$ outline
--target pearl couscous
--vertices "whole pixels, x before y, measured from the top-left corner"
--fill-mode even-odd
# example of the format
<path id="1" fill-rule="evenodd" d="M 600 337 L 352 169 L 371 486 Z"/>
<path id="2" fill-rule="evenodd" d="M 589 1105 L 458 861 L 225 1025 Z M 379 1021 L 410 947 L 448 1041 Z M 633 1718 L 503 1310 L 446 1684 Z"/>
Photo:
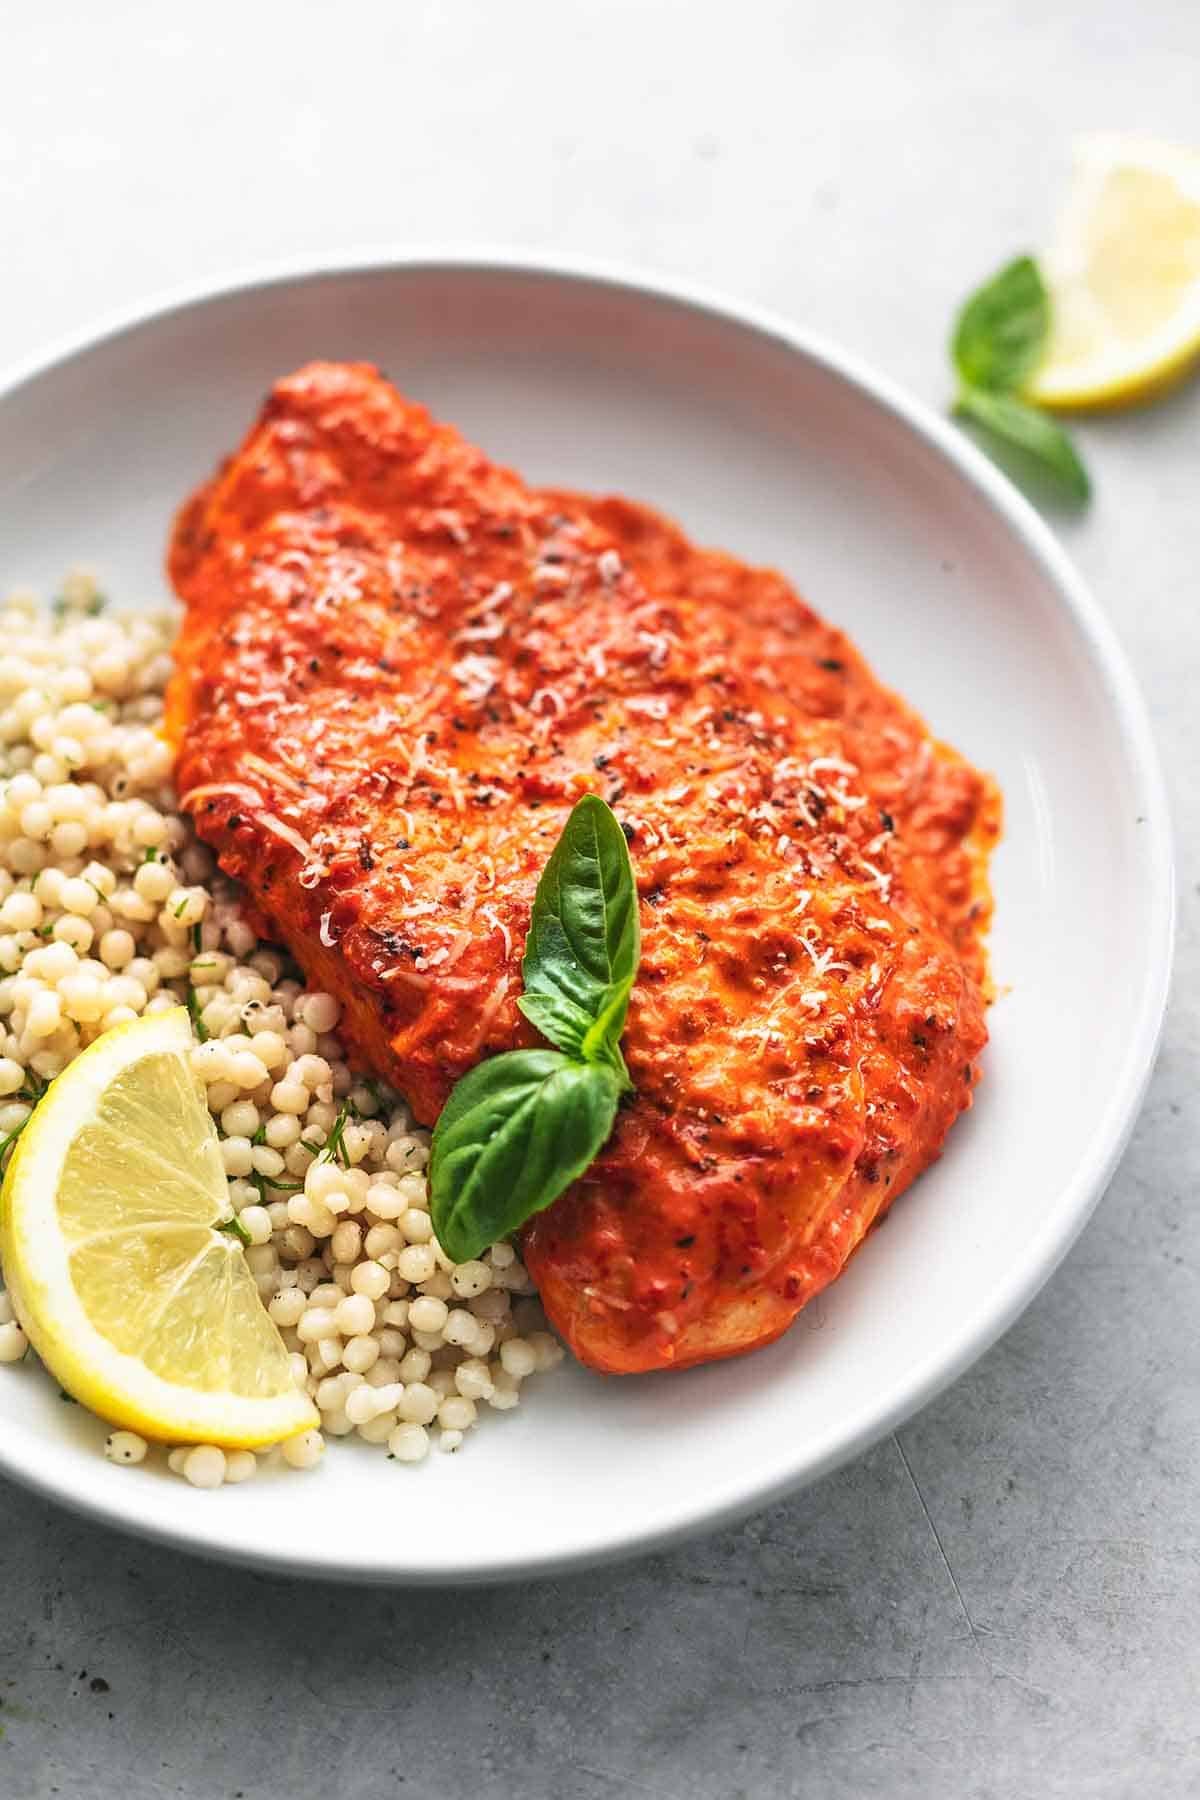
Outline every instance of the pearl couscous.
<path id="1" fill-rule="evenodd" d="M 268 1458 L 302 1470 L 320 1461 L 327 1437 L 361 1437 L 405 1464 L 459 1448 L 486 1410 L 513 1409 L 527 1377 L 563 1359 L 514 1248 L 501 1242 L 478 1259 L 455 1266 L 437 1244 L 429 1214 L 425 1172 L 430 1142 L 395 1095 L 355 1075 L 338 1034 L 339 1002 L 308 987 L 284 953 L 258 939 L 231 884 L 175 806 L 169 749 L 159 733 L 173 627 L 165 614 L 106 614 L 91 578 L 75 573 L 49 616 L 30 596 L 14 595 L 0 605 L 0 1158 L 15 1141 L 46 1085 L 104 1029 L 184 1001 L 198 1037 L 191 1059 L 218 1128 L 230 1194 L 260 1293 L 291 1354 L 295 1379 L 314 1398 L 322 1424 L 261 1457 L 202 1444 L 177 1446 L 167 1466 L 198 1488 L 245 1480 Z M 31 1348 L 0 1287 L 0 1364 L 23 1361 Z M 104 1447 L 111 1461 L 132 1465 L 146 1460 L 147 1444 L 133 1432 L 113 1431 Z"/>

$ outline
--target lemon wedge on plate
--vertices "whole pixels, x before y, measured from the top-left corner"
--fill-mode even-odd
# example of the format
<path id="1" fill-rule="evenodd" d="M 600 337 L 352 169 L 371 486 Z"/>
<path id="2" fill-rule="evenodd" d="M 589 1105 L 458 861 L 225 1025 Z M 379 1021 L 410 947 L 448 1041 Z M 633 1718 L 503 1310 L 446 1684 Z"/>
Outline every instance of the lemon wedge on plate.
<path id="1" fill-rule="evenodd" d="M 315 1408 L 293 1382 L 284 1342 L 264 1309 L 238 1239 L 216 1228 L 230 1214 L 218 1137 L 187 1056 L 193 1040 L 186 1011 L 180 1007 L 143 1017 L 102 1035 L 53 1082 L 16 1145 L 0 1197 L 0 1253 L 17 1314 L 38 1353 L 65 1390 L 101 1416 L 153 1439 L 252 1448 L 294 1435 L 319 1423 Z"/>
<path id="2" fill-rule="evenodd" d="M 1052 327 L 1044 356 L 1025 385 L 1026 398 L 1048 408 L 1085 409 L 1124 405 L 1151 397 L 1183 373 L 1200 353 L 1200 153 L 1142 138 L 1101 135 L 1083 140 L 1076 148 L 1074 176 L 1055 248 L 1040 261 L 1052 300 Z"/>

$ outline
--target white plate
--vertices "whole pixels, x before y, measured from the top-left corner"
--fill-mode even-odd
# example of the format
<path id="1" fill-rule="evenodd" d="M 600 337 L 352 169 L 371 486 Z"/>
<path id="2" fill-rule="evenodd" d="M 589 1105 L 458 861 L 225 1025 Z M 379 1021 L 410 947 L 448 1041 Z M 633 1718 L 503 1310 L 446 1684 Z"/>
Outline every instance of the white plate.
<path id="1" fill-rule="evenodd" d="M 751 1357 L 674 1376 L 605 1380 L 575 1366 L 533 1383 L 518 1413 L 488 1416 L 459 1457 L 403 1469 L 366 1446 L 333 1446 L 316 1474 L 271 1477 L 209 1495 L 168 1476 L 114 1468 L 96 1455 L 103 1432 L 34 1368 L 0 1373 L 0 1467 L 91 1516 L 204 1553 L 333 1577 L 403 1581 L 504 1579 L 622 1555 L 728 1519 L 826 1471 L 896 1425 L 964 1369 L 1017 1316 L 1065 1252 L 1108 1180 L 1131 1127 L 1152 1062 L 1169 975 L 1173 890 L 1166 805 L 1143 705 L 1107 624 L 1043 523 L 961 436 L 845 357 L 778 321 L 590 271 L 537 269 L 493 256 L 286 273 L 145 312 L 18 376 L 0 402 L 0 582 L 53 586 L 68 563 L 90 562 L 119 600 L 162 600 L 162 551 L 172 507 L 242 434 L 270 380 L 311 357 L 365 358 L 532 480 L 647 497 L 700 538 L 784 569 L 816 607 L 852 633 L 882 675 L 924 710 L 934 729 L 1001 779 L 1008 812 L 996 869 L 995 973 L 1004 986 L 975 1111 L 952 1131 L 946 1154 L 783 1341 Z"/>

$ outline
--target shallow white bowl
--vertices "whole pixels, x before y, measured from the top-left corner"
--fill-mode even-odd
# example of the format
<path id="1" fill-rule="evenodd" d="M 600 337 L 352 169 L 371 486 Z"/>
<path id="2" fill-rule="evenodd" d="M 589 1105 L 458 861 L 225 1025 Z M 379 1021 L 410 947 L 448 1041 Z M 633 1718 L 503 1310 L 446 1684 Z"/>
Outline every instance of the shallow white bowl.
<path id="1" fill-rule="evenodd" d="M 607 1381 L 575 1366 L 533 1381 L 517 1414 L 488 1415 L 461 1455 L 408 1470 L 363 1445 L 333 1445 L 317 1473 L 272 1475 L 211 1495 L 164 1475 L 113 1468 L 97 1454 L 104 1432 L 34 1367 L 0 1373 L 0 1468 L 98 1519 L 208 1554 L 326 1576 L 383 1581 L 502 1580 L 623 1555 L 729 1519 L 823 1473 L 896 1425 L 964 1369 L 1017 1316 L 1061 1258 L 1107 1183 L 1134 1119 L 1153 1058 L 1169 976 L 1173 888 L 1165 798 L 1142 703 L 1110 629 L 1043 523 L 960 435 L 843 355 L 776 320 L 598 272 L 535 268 L 494 256 L 290 272 L 147 310 L 17 375 L 0 395 L 0 585 L 54 586 L 67 564 L 89 562 L 120 602 L 163 600 L 162 546 L 173 507 L 240 437 L 271 379 L 312 357 L 366 358 L 531 480 L 650 498 L 702 539 L 783 569 L 820 610 L 852 633 L 883 676 L 923 709 L 935 730 L 999 777 L 1007 798 L 1006 836 L 996 861 L 995 973 L 1003 988 L 976 1108 L 952 1133 L 946 1154 L 785 1339 L 750 1358 L 677 1375 Z"/>

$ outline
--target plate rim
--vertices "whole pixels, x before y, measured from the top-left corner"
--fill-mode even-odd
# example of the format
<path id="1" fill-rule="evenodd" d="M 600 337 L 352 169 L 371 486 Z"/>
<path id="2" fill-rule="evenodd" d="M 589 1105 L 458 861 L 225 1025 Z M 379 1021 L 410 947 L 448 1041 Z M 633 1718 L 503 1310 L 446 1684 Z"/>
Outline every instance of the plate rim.
<path id="1" fill-rule="evenodd" d="M 720 1529 L 783 1499 L 860 1454 L 929 1404 L 1004 1334 L 1054 1273 L 1104 1194 L 1132 1134 L 1152 1073 L 1167 1009 L 1174 953 L 1176 880 L 1167 788 L 1144 697 L 1116 631 L 1047 522 L 964 434 L 863 358 L 771 309 L 684 278 L 664 278 L 618 262 L 489 246 L 433 246 L 392 250 L 370 247 L 296 256 L 242 267 L 222 276 L 168 288 L 59 338 L 0 372 L 0 411 L 24 388 L 71 361 L 171 315 L 269 289 L 342 277 L 448 275 L 459 277 L 509 275 L 622 293 L 631 299 L 664 302 L 723 326 L 751 332 L 843 381 L 949 463 L 1040 568 L 1091 658 L 1128 757 L 1135 804 L 1144 827 L 1147 975 L 1122 1063 L 1086 1154 L 1059 1189 L 1043 1230 L 1030 1241 L 1020 1267 L 948 1345 L 913 1369 L 888 1403 L 797 1467 L 709 1502 L 698 1496 L 670 1508 L 670 1516 L 631 1532 L 618 1530 L 546 1557 L 492 1555 L 483 1561 L 365 1563 L 327 1552 L 319 1561 L 300 1563 L 288 1555 L 228 1544 L 215 1517 L 211 1530 L 128 1516 L 96 1490 L 82 1494 L 32 1466 L 0 1435 L 0 1473 L 91 1521 L 202 1557 L 268 1572 L 375 1585 L 474 1585 L 550 1576 L 625 1560 Z"/>

